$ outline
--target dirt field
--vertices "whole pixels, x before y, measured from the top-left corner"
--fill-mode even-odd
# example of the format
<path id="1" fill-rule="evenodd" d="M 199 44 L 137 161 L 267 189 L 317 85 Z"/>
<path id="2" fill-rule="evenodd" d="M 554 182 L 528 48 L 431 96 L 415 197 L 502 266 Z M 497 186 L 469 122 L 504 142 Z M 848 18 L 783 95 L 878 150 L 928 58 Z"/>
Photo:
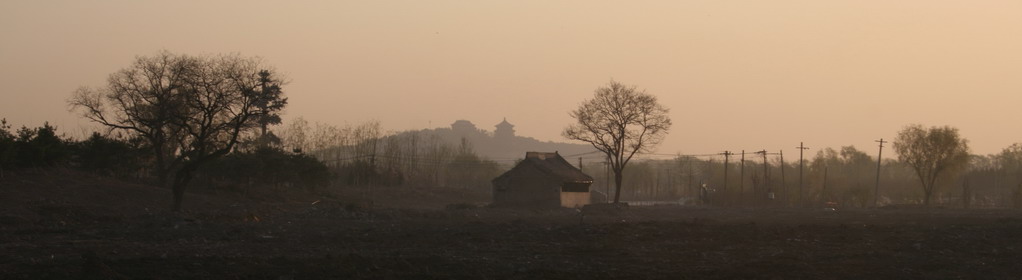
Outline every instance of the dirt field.
<path id="1" fill-rule="evenodd" d="M 799 279 L 1021 279 L 1022 270 L 1022 212 L 1011 210 L 926 209 L 916 208 L 866 210 L 844 209 L 734 209 L 679 207 L 639 207 L 578 211 L 571 209 L 544 211 L 475 208 L 463 203 L 479 203 L 486 198 L 461 192 L 414 189 L 361 189 L 322 194 L 241 196 L 237 194 L 192 193 L 187 196 L 185 213 L 167 213 L 170 194 L 167 190 L 63 171 L 6 174 L 0 184 L 0 279 L 569 279 L 732 279 L 736 278 Z M 370 210 L 367 200 L 377 201 Z"/>

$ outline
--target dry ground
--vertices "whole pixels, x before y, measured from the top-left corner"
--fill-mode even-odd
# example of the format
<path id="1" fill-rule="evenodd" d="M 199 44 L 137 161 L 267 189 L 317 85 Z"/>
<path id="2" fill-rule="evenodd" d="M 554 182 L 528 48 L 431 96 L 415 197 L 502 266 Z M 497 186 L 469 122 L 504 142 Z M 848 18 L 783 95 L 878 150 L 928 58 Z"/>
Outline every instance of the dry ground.
<path id="1" fill-rule="evenodd" d="M 170 195 L 168 190 L 65 171 L 31 171 L 5 175 L 0 181 L 0 278 L 7 279 L 586 279 L 731 279 L 735 278 L 802 279 L 1021 279 L 1022 267 L 1022 212 L 1012 210 L 896 209 L 826 211 L 814 209 L 733 209 L 681 207 L 636 207 L 585 211 L 582 216 L 574 209 L 539 211 L 484 208 L 446 209 L 451 203 L 479 203 L 487 198 L 465 192 L 416 189 L 348 189 L 327 194 L 255 195 L 189 193 L 185 213 L 166 212 Z M 370 209 L 366 200 L 376 201 Z"/>

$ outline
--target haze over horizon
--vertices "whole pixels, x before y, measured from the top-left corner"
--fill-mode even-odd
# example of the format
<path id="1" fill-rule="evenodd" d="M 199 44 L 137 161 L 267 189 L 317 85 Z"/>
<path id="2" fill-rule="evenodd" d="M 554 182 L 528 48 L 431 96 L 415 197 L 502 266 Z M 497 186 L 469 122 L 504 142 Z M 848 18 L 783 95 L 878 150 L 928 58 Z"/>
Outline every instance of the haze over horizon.
<path id="1" fill-rule="evenodd" d="M 21 1 L 0 2 L 0 84 L 5 85 L 0 115 L 16 126 L 38 127 L 46 120 L 72 136 L 93 125 L 68 110 L 66 99 L 80 86 L 102 87 L 108 75 L 129 65 L 134 58 L 166 50 L 181 54 L 235 53 L 263 58 L 288 78 L 285 123 L 297 117 L 339 125 L 378 120 L 389 131 L 443 127 L 463 118 L 489 131 L 505 117 L 521 135 L 545 141 L 569 142 L 559 134 L 572 120 L 567 113 L 612 79 L 647 90 L 669 108 L 674 125 L 656 153 L 702 154 L 731 150 L 784 150 L 795 154 L 799 142 L 805 142 L 811 156 L 821 148 L 853 145 L 875 155 L 877 139 L 892 140 L 905 124 L 946 125 L 958 128 L 975 154 L 991 154 L 1022 140 L 1017 109 L 1022 102 L 1022 20 L 1022 1 L 912 1 L 884 2 L 856 1 L 648 1 L 623 3 L 586 1 L 520 1 L 505 3 L 450 1 L 318 1 L 296 4 L 291 2 Z"/>

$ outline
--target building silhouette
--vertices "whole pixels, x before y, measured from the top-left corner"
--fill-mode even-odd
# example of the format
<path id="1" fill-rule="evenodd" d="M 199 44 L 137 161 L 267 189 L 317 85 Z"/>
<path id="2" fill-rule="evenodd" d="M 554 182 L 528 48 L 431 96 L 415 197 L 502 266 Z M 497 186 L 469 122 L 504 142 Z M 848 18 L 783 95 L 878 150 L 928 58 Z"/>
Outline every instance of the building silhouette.
<path id="1" fill-rule="evenodd" d="M 493 188 L 493 206 L 505 207 L 552 208 L 565 207 L 572 208 L 581 207 L 591 203 L 590 187 L 594 179 L 572 165 L 556 152 L 527 152 L 525 158 L 508 171 L 492 180 Z"/>
<path id="2" fill-rule="evenodd" d="M 515 137 L 514 125 L 510 124 L 505 117 L 502 122 L 496 125 L 495 124 L 496 129 L 494 133 L 494 137 L 499 140 L 509 140 Z"/>

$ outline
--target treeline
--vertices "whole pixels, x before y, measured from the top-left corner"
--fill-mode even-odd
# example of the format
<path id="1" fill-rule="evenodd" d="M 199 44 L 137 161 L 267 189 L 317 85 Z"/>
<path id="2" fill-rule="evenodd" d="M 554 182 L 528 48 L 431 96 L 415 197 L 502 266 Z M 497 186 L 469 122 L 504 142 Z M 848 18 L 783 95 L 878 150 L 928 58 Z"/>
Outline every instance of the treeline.
<path id="1" fill-rule="evenodd" d="M 491 190 L 490 181 L 506 168 L 497 162 L 480 157 L 475 153 L 472 143 L 465 139 L 456 144 L 435 135 L 418 131 L 410 131 L 399 133 L 384 133 L 378 121 L 341 127 L 316 123 L 313 127 L 304 119 L 298 118 L 277 133 L 252 133 L 230 154 L 212 161 L 198 170 L 193 186 L 202 189 L 245 193 L 253 190 L 284 191 L 291 189 L 313 190 L 327 186 L 392 186 L 456 188 L 486 193 Z M 107 176 L 157 183 L 151 149 L 140 139 L 95 132 L 85 139 L 78 140 L 60 134 L 55 127 L 48 124 L 35 128 L 23 127 L 14 131 L 4 119 L 0 132 L 0 172 L 24 168 L 67 167 Z"/>
<path id="2" fill-rule="evenodd" d="M 435 134 L 418 131 L 395 133 L 384 132 L 379 122 L 373 121 L 355 125 L 337 126 L 319 123 L 310 124 L 302 118 L 298 118 L 280 130 L 282 147 L 313 156 L 326 164 L 335 175 L 335 183 L 351 186 L 397 186 L 457 188 L 488 193 L 491 189 L 490 180 L 499 175 L 503 168 L 497 162 L 478 156 L 469 140 L 463 139 L 458 143 L 452 143 Z"/>
<path id="3" fill-rule="evenodd" d="M 40 168 L 62 166 L 67 166 L 107 175 L 115 175 L 128 177 L 136 176 L 141 169 L 139 163 L 144 160 L 137 142 L 103 136 L 97 133 L 92 134 L 89 138 L 82 140 L 74 140 L 58 133 L 56 128 L 46 123 L 42 126 L 33 128 L 23 126 L 16 130 L 12 130 L 11 125 L 4 120 L 0 120 L 0 170 L 7 171 L 28 168 Z"/>
<path id="4" fill-rule="evenodd" d="M 71 168 L 101 175 L 155 183 L 155 175 L 152 169 L 153 161 L 149 148 L 140 139 L 93 133 L 86 139 L 77 139 L 58 133 L 57 128 L 48 124 L 36 128 L 22 127 L 14 131 L 5 120 L 0 120 L 0 173 L 29 168 Z M 195 183 L 211 188 L 246 192 L 251 190 L 268 189 L 279 191 L 291 188 L 313 189 L 326 186 L 332 177 L 325 164 L 310 156 L 287 152 L 275 147 L 250 144 L 224 157 L 215 160 L 200 170 L 200 180 Z"/>
<path id="5" fill-rule="evenodd" d="M 111 132 L 124 133 L 124 138 L 95 133 L 88 139 L 80 141 L 58 136 L 56 129 L 47 125 L 34 129 L 24 128 L 13 133 L 5 120 L 0 135 L 0 170 L 63 165 L 117 176 L 138 178 L 172 190 L 172 211 L 181 210 L 186 190 L 191 186 L 248 191 L 260 188 L 278 190 L 295 188 L 312 189 L 332 184 L 457 186 L 476 189 L 496 171 L 496 164 L 478 158 L 466 140 L 460 146 L 429 139 L 405 139 L 392 135 L 384 135 L 378 122 L 343 128 L 320 125 L 314 131 L 300 118 L 278 137 L 269 128 L 283 123 L 280 115 L 288 103 L 282 87 L 286 84 L 274 68 L 256 57 L 245 57 L 237 54 L 194 55 L 178 54 L 165 50 L 149 56 L 138 56 L 127 66 L 109 75 L 104 84 L 77 88 L 67 102 L 71 110 Z"/>
<path id="6" fill-rule="evenodd" d="M 625 170 L 625 181 L 629 187 L 622 190 L 622 201 L 659 201 L 684 200 L 689 203 L 699 203 L 703 184 L 707 188 L 709 204 L 736 206 L 827 206 L 828 202 L 845 207 L 872 207 L 875 201 L 879 206 L 910 204 L 922 204 L 924 199 L 919 180 L 911 167 L 896 159 L 884 159 L 879 168 L 879 193 L 877 197 L 877 159 L 851 145 L 839 149 L 825 148 L 804 159 L 802 169 L 802 190 L 799 192 L 799 155 L 784 154 L 782 165 L 780 152 L 768 152 L 765 167 L 762 154 L 746 153 L 743 172 L 740 154 L 729 156 L 726 183 L 724 156 L 680 156 L 666 160 L 647 160 L 634 163 Z M 995 155 L 972 155 L 966 166 L 943 175 L 936 188 L 934 204 L 952 207 L 1017 207 L 1022 205 L 1022 144 L 1016 144 Z M 592 162 L 583 167 L 595 178 L 593 190 L 606 193 L 606 171 L 602 163 Z"/>
<path id="7" fill-rule="evenodd" d="M 278 192 L 293 190 L 313 190 L 320 189 L 329 185 L 333 177 L 327 166 L 315 158 L 304 154 L 288 152 L 276 147 L 259 146 L 236 151 L 213 161 L 199 170 L 196 183 L 209 189 L 234 191 L 244 193 L 255 190 Z"/>

